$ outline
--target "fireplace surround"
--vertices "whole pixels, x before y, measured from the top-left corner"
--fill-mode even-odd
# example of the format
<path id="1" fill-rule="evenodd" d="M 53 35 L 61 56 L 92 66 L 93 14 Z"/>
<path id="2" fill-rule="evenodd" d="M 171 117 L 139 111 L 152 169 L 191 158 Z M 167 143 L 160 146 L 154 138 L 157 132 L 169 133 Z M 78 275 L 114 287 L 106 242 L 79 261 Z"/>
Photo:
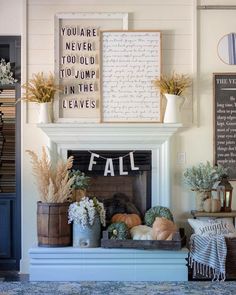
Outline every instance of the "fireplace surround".
<path id="1" fill-rule="evenodd" d="M 30 263 L 30 281 L 84 281 L 88 280 L 107 281 L 188 281 L 188 272 L 186 264 L 186 259 L 188 255 L 188 251 L 185 247 L 178 251 L 158 250 L 120 249 L 86 248 L 75 248 L 71 247 L 61 248 L 44 248 L 37 247 L 29 249 Z M 58 123 L 52 124 L 42 124 L 38 126 L 49 136 L 49 144 L 52 151 L 57 151 L 66 159 L 68 155 L 68 150 L 81 151 L 107 151 L 131 151 L 138 150 L 151 152 L 151 206 L 160 205 L 171 208 L 170 187 L 171 176 L 170 169 L 170 152 L 171 138 L 182 125 L 180 124 L 158 124 L 154 123 L 104 124 Z"/>
<path id="2" fill-rule="evenodd" d="M 95 150 L 91 151 L 77 150 L 68 150 L 68 156 L 74 156 L 73 169 L 78 169 L 90 177 L 90 184 L 87 190 L 87 196 L 93 196 L 95 197 L 104 203 L 106 209 L 107 221 L 111 219 L 111 214 L 120 213 L 135 213 L 139 212 L 143 217 L 146 211 L 151 207 L 151 192 L 152 152 L 149 150 L 137 150 L 131 152 L 132 157 L 130 160 L 130 151 L 126 150 Z M 118 204 L 126 200 L 134 207 L 134 212 L 130 207 L 130 212 L 126 212 L 125 208 Z M 111 173 L 107 173 L 105 171 L 108 159 L 111 159 L 114 176 L 111 176 Z M 118 208 L 114 208 L 115 202 Z M 97 155 L 95 162 L 94 155 Z M 90 169 L 90 163 L 93 164 Z M 131 166 L 133 162 L 134 167 Z"/>
<path id="3" fill-rule="evenodd" d="M 49 138 L 49 146 L 52 151 L 57 151 L 65 160 L 68 155 L 68 150 L 100 151 L 109 150 L 120 151 L 124 150 L 131 151 L 138 150 L 147 151 L 151 151 L 152 158 L 151 163 L 152 168 L 151 175 L 151 206 L 159 205 L 171 207 L 170 192 L 170 183 L 171 179 L 170 166 L 170 152 L 171 138 L 183 124 L 142 123 L 60 123 L 54 123 L 52 124 L 39 124 L 38 126 L 46 133 Z"/>

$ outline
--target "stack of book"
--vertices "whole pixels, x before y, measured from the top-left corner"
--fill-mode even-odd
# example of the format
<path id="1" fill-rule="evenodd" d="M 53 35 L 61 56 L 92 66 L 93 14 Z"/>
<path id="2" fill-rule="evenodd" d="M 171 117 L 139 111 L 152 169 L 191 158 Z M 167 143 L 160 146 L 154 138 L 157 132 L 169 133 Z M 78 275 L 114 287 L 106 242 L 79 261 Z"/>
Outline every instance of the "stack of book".
<path id="1" fill-rule="evenodd" d="M 8 193 L 15 192 L 16 185 L 15 170 L 15 140 L 16 106 L 15 108 L 16 96 L 15 89 L 13 88 L 6 89 L 6 87 L 3 89 L 0 88 L 0 192 L 4 193 Z"/>

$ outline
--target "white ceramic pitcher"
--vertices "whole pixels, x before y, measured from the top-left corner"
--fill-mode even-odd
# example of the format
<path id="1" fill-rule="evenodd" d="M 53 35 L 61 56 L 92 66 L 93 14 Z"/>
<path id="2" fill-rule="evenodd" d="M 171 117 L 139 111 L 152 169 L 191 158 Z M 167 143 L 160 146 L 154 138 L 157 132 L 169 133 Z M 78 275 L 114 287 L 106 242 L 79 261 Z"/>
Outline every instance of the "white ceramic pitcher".
<path id="1" fill-rule="evenodd" d="M 181 121 L 181 110 L 184 103 L 185 99 L 184 97 L 172 94 L 166 94 L 168 93 L 164 94 L 167 100 L 167 103 L 164 118 L 164 123 L 180 123 Z"/>
<path id="2" fill-rule="evenodd" d="M 40 103 L 39 106 L 39 116 L 38 123 L 52 123 L 51 112 L 51 102 L 47 102 L 43 103 Z"/>

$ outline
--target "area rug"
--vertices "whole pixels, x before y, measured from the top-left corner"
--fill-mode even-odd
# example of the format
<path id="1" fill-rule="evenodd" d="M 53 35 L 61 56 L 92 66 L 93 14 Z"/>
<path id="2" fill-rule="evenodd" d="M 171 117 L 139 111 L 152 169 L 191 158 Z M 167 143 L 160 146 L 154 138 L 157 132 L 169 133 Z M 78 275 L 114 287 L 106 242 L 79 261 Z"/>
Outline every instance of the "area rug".
<path id="1" fill-rule="evenodd" d="M 0 282 L 0 295 L 31 295 L 35 294 L 46 295 L 51 295 L 55 294 L 60 295 L 68 294 L 89 295 L 155 295 L 159 294 L 172 295 L 183 295 L 185 294 L 198 295 L 202 294 L 207 295 L 236 295 L 236 282 L 231 281 L 225 282 L 203 282 L 197 281 L 199 282 Z"/>

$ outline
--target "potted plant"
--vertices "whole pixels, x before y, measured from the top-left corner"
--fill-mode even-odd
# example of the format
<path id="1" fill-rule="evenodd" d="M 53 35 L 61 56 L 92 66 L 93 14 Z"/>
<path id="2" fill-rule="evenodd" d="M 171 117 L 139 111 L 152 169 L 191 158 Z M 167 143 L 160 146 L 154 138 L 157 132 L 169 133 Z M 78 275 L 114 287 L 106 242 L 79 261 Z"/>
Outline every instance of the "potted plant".
<path id="1" fill-rule="evenodd" d="M 191 86 L 191 80 L 189 76 L 187 75 L 181 74 L 177 74 L 173 72 L 170 76 L 165 75 L 161 75 L 161 77 L 154 80 L 154 86 L 159 89 L 160 89 L 161 94 L 165 96 L 167 101 L 165 113 L 164 118 L 164 122 L 167 123 L 177 123 L 181 121 L 181 109 L 186 98 L 182 97 L 182 94 L 185 90 Z"/>
<path id="2" fill-rule="evenodd" d="M 37 204 L 37 223 L 38 245 L 43 246 L 52 247 L 67 246 L 71 245 L 71 227 L 67 221 L 67 215 L 69 204 L 68 200 L 71 196 L 72 190 L 71 186 L 75 177 L 69 178 L 69 169 L 71 169 L 73 162 L 73 157 L 69 157 L 66 161 L 59 159 L 54 166 L 48 157 L 45 149 L 43 146 L 41 160 L 35 152 L 28 150 L 27 151 L 31 158 L 32 162 L 33 173 L 36 179 L 37 188 L 39 192 L 40 200 Z"/>
<path id="3" fill-rule="evenodd" d="M 69 206 L 68 215 L 68 221 L 69 223 L 73 222 L 73 246 L 76 247 L 86 248 L 93 247 L 99 247 L 101 238 L 101 225 L 106 226 L 106 219 L 104 205 L 95 198 L 91 199 L 87 197 L 83 197 L 80 202 L 74 202 Z"/>
<path id="4" fill-rule="evenodd" d="M 203 208 L 203 204 L 205 200 L 211 197 L 211 191 L 213 187 L 214 184 L 221 179 L 222 175 L 226 174 L 226 169 L 222 166 L 220 165 L 216 166 L 212 166 L 208 160 L 206 164 L 202 163 L 199 164 L 186 169 L 184 173 L 184 178 L 185 182 L 191 189 L 192 190 L 196 192 L 196 210 L 199 211 L 204 211 Z"/>
<path id="5" fill-rule="evenodd" d="M 70 179 L 72 176 L 74 179 L 73 183 L 72 183 L 73 201 L 79 201 L 84 197 L 86 196 L 86 191 L 89 185 L 90 181 L 91 178 L 85 175 L 85 173 L 74 169 L 70 171 L 69 175 Z"/>
<path id="6" fill-rule="evenodd" d="M 33 75 L 32 79 L 28 80 L 29 81 L 22 85 L 22 88 L 26 90 L 26 91 L 25 95 L 19 100 L 24 100 L 30 102 L 38 103 L 39 105 L 39 118 L 38 123 L 51 123 L 52 121 L 52 115 L 50 110 L 52 109 L 52 104 L 56 91 L 59 90 L 59 86 L 57 86 L 56 81 L 54 75 L 50 73 L 50 74 L 46 76 L 43 72 L 39 72 L 41 73 L 33 74 Z"/>

